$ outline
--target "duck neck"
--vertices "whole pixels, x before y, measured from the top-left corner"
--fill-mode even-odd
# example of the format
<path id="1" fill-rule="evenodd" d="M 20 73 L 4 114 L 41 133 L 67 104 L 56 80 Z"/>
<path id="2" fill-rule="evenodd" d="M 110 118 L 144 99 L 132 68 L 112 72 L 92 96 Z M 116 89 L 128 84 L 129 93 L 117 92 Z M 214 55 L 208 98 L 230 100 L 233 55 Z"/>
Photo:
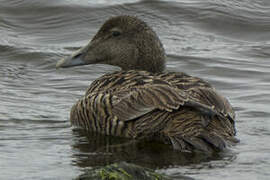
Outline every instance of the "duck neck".
<path id="1" fill-rule="evenodd" d="M 136 69 L 141 70 L 142 70 L 154 73 L 158 73 L 163 72 L 166 68 L 165 57 L 158 57 L 151 59 L 153 58 L 147 58 L 143 56 L 142 55 L 140 59 L 139 57 L 137 68 L 136 66 Z"/>
<path id="2" fill-rule="evenodd" d="M 136 69 L 144 70 L 149 72 L 156 73 L 162 72 L 164 71 L 166 67 L 166 63 L 165 59 L 166 55 L 165 56 L 165 51 L 161 42 L 156 34 L 152 31 L 150 36 L 146 36 L 142 38 L 137 38 L 141 40 L 138 44 L 139 44 L 138 49 L 138 54 L 137 65 Z"/>

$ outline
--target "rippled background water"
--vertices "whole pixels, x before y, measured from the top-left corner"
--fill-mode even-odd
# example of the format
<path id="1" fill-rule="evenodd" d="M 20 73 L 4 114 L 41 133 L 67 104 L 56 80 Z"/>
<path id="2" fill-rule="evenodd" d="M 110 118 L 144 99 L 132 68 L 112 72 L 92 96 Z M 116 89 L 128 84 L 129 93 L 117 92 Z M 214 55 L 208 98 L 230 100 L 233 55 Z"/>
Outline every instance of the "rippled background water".
<path id="1" fill-rule="evenodd" d="M 197 179 L 244 179 L 269 179 L 270 173 L 270 125 L 269 121 L 270 113 L 269 107 L 270 97 L 270 0 L 194 0 L 160 1 L 149 0 L 141 1 L 130 0 L 126 1 L 122 0 L 113 1 L 105 0 L 92 1 L 86 0 L 0 0 L 0 179 L 71 179 L 83 173 L 85 169 L 118 161 L 127 161 L 155 169 L 159 172 L 176 177 L 184 174 Z M 238 138 L 242 141 L 229 151 L 212 158 L 207 158 L 190 154 L 182 154 L 158 147 L 150 150 L 144 147 L 139 147 L 120 151 L 101 150 L 114 140 L 89 136 L 82 132 L 74 131 L 69 122 L 69 111 L 72 104 L 82 95 L 89 84 L 95 79 L 105 73 L 111 72 L 118 69 L 112 66 L 96 65 L 57 70 L 55 68 L 56 61 L 62 57 L 66 56 L 87 43 L 106 19 L 112 16 L 122 14 L 136 15 L 147 22 L 155 29 L 163 42 L 168 55 L 168 70 L 183 71 L 189 74 L 203 78 L 209 81 L 222 93 L 228 98 L 235 108 L 237 115 Z"/>

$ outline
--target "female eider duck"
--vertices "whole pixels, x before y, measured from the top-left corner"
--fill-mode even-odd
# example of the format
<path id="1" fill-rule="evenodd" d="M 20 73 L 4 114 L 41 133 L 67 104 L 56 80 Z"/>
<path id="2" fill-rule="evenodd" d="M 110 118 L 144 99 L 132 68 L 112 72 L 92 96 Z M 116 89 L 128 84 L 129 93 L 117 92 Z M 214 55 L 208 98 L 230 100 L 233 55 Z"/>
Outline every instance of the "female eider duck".
<path id="1" fill-rule="evenodd" d="M 107 135 L 118 136 L 136 139 L 158 140 L 164 143 L 172 145 L 174 149 L 182 151 L 190 151 L 197 150 L 210 153 L 222 150 L 230 144 L 237 143 L 235 125 L 235 114 L 227 99 L 217 93 L 215 89 L 207 82 L 199 78 L 190 76 L 181 72 L 165 72 L 165 54 L 163 46 L 156 33 L 144 22 L 136 17 L 128 16 L 118 16 L 110 19 L 105 22 L 87 46 L 82 48 L 70 57 L 60 60 L 56 66 L 64 68 L 68 67 L 91 64 L 107 64 L 117 66 L 123 70 L 104 75 L 93 82 L 85 93 L 84 97 L 77 102 L 71 109 L 70 118 L 72 125 L 85 129 L 89 131 L 101 133 Z"/>

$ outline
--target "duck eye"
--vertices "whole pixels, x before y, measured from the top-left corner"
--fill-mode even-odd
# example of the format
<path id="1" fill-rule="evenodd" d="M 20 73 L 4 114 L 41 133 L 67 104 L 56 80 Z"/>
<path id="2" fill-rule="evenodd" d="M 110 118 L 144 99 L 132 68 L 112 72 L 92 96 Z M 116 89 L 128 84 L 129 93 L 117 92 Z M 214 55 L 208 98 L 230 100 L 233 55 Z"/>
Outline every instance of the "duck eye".
<path id="1" fill-rule="evenodd" d="M 121 33 L 118 31 L 112 31 L 112 35 L 115 37 L 119 36 Z"/>

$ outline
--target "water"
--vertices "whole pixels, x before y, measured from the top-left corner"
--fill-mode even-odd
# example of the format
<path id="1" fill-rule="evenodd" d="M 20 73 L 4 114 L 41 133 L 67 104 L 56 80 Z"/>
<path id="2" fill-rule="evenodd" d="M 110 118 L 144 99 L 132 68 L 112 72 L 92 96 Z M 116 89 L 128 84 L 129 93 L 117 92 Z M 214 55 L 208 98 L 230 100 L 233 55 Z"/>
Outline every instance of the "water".
<path id="1" fill-rule="evenodd" d="M 269 121 L 270 113 L 269 107 L 270 97 L 270 4 L 268 0 L 189 0 L 167 1 L 130 1 L 119 0 L 115 1 L 103 0 L 98 1 L 54 0 L 41 1 L 31 0 L 0 0 L 0 118 L 0 179 L 71 179 L 83 173 L 85 169 L 114 162 L 125 161 L 145 166 L 174 177 L 185 175 L 198 179 L 228 179 L 232 180 L 257 179 L 269 179 L 270 159 L 270 125 Z M 73 103 L 80 97 L 91 82 L 102 74 L 115 71 L 116 67 L 101 65 L 96 65 L 57 70 L 55 68 L 56 61 L 70 54 L 75 50 L 86 44 L 106 19 L 112 16 L 122 14 L 136 15 L 144 20 L 154 28 L 162 40 L 168 55 L 168 70 L 183 71 L 189 74 L 203 78 L 211 82 L 224 96 L 228 97 L 236 110 L 237 118 L 236 124 L 238 131 L 237 137 L 242 141 L 236 146 L 232 147 L 230 151 L 219 154 L 214 157 L 207 157 L 196 154 L 183 154 L 175 152 L 163 147 L 150 148 L 146 146 L 117 148 L 108 149 L 108 144 L 120 144 L 122 140 L 89 135 L 73 129 L 69 122 L 69 110 Z"/>

